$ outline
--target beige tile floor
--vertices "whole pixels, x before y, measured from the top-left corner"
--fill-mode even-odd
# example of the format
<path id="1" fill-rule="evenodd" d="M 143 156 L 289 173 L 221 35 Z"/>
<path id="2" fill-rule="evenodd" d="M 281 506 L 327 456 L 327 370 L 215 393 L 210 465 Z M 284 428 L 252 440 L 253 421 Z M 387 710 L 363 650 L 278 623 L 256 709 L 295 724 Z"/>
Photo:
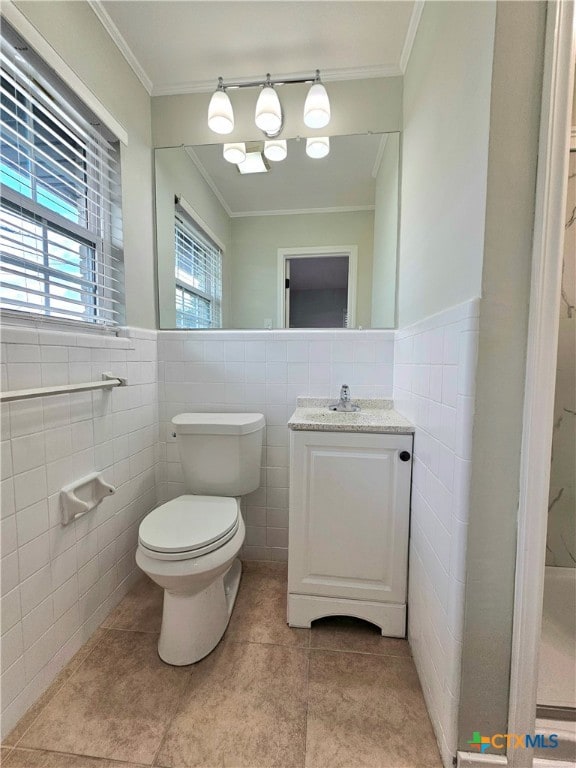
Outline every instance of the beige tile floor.
<path id="1" fill-rule="evenodd" d="M 224 639 L 208 657 L 193 666 L 176 668 L 164 664 L 155 652 L 161 620 L 162 590 L 143 578 L 106 620 L 93 638 L 80 650 L 37 704 L 26 714 L 2 746 L 1 763 L 6 768 L 128 768 L 151 765 L 175 768 L 441 768 L 441 763 L 408 645 L 404 640 L 382 638 L 375 627 L 352 619 L 327 619 L 317 622 L 311 630 L 289 628 L 285 623 L 286 567 L 281 563 L 246 563 L 236 606 Z"/>

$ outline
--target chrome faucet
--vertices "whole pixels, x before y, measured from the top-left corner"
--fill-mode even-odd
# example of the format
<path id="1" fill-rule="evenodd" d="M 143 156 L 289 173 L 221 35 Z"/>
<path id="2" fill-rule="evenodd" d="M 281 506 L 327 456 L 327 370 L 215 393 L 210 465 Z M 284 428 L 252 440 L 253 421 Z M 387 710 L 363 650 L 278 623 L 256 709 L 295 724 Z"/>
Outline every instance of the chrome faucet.
<path id="1" fill-rule="evenodd" d="M 355 412 L 360 410 L 360 406 L 352 403 L 350 395 L 350 387 L 346 384 L 342 384 L 340 392 L 340 398 L 338 402 L 328 406 L 330 410 L 342 412 Z"/>

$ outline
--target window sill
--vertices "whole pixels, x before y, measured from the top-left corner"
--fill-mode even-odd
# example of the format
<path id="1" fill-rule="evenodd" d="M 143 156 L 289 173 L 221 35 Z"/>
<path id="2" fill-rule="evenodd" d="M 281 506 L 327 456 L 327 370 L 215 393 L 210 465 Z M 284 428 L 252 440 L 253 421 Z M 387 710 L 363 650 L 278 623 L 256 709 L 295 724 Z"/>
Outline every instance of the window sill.
<path id="1" fill-rule="evenodd" d="M 19 311 L 1 309 L 0 314 L 0 322 L 3 328 L 10 327 L 20 327 L 38 330 L 47 330 L 56 332 L 75 333 L 83 333 L 115 337 L 119 336 L 119 327 L 115 326 L 43 316 Z"/>

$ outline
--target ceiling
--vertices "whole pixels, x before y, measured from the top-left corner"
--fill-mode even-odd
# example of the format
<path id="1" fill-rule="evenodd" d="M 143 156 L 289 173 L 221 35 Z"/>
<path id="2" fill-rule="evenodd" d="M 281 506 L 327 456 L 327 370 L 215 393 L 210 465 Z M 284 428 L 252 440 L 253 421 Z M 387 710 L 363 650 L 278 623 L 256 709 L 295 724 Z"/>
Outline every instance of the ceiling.
<path id="1" fill-rule="evenodd" d="M 305 151 L 305 140 L 288 139 L 288 157 L 280 163 L 269 162 L 270 172 L 263 174 L 241 175 L 235 166 L 222 158 L 222 145 L 206 145 L 186 148 L 188 153 L 212 188 L 231 217 L 283 212 L 365 210 L 374 209 L 375 176 L 387 135 L 359 135 L 330 137 L 330 155 L 318 160 L 309 158 Z"/>
<path id="2" fill-rule="evenodd" d="M 269 71 L 273 77 L 307 75 L 319 68 L 325 80 L 345 79 L 401 75 L 405 68 L 422 8 L 423 2 L 384 0 L 355 1 L 315 0 L 90 0 L 93 8 L 151 95 L 201 92 L 213 90 L 219 75 L 226 80 L 262 79 Z"/>

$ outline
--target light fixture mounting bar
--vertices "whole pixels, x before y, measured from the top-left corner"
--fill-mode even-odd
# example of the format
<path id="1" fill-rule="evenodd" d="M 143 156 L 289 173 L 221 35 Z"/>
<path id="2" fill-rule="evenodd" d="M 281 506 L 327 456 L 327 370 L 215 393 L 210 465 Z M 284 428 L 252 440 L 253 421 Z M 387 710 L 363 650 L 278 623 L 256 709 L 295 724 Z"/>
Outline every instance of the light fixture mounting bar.
<path id="1" fill-rule="evenodd" d="M 219 86 L 225 89 L 231 89 L 250 88 L 264 86 L 272 86 L 290 84 L 308 84 L 318 82 L 320 78 L 320 71 L 317 69 L 315 75 L 308 77 L 280 78 L 271 78 L 269 74 L 265 79 L 246 82 L 236 82 L 224 83 L 223 78 L 218 78 Z"/>

